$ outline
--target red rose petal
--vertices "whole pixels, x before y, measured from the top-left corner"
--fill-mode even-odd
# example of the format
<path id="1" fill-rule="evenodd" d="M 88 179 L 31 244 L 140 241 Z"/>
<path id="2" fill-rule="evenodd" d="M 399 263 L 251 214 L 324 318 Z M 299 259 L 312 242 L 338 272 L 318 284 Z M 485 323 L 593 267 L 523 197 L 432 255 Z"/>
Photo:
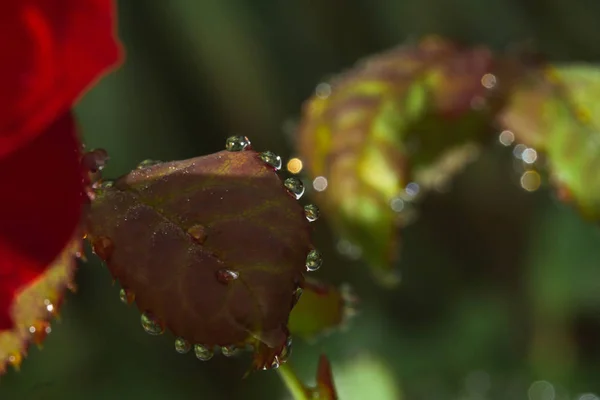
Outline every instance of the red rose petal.
<path id="1" fill-rule="evenodd" d="M 52 121 L 71 108 L 74 102 L 107 68 L 116 63 L 120 55 L 120 46 L 115 37 L 115 19 L 113 0 L 5 0 L 0 2 L 0 87 L 0 159 L 14 151 L 42 132 Z"/>
<path id="2" fill-rule="evenodd" d="M 12 324 L 9 309 L 15 294 L 26 285 L 36 278 L 50 265 L 72 237 L 81 217 L 81 200 L 82 182 L 80 168 L 80 145 L 76 133 L 76 124 L 70 111 L 56 121 L 41 135 L 19 150 L 0 160 L 0 185 L 1 189 L 0 207 L 0 330 L 10 328 Z"/>

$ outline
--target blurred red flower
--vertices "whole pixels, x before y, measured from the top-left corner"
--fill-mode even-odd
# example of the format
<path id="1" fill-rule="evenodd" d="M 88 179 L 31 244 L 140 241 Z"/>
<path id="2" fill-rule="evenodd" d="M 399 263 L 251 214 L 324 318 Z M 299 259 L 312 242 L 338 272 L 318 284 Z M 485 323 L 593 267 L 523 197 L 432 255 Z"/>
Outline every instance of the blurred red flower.
<path id="1" fill-rule="evenodd" d="M 116 37 L 116 21 L 113 0 L 3 0 L 0 4 L 0 144 L 0 301 L 0 331 L 12 327 L 10 308 L 15 295 L 44 272 L 70 240 L 78 227 L 82 209 L 82 181 L 80 169 L 80 145 L 71 109 L 76 100 L 104 73 L 117 64 L 121 55 L 121 47 Z"/>

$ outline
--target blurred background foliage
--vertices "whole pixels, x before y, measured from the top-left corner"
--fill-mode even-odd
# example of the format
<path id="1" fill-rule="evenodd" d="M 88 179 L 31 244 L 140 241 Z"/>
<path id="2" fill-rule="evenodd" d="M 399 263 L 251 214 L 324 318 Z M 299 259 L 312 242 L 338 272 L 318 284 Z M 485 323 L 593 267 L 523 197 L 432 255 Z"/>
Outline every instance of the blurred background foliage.
<path id="1" fill-rule="evenodd" d="M 361 262 L 348 260 L 337 252 L 337 239 L 327 227 L 327 214 L 317 222 L 316 244 L 327 261 L 315 276 L 331 283 L 350 282 L 362 299 L 361 312 L 346 329 L 311 343 L 296 341 L 291 362 L 309 384 L 313 380 L 319 353 L 326 352 L 331 359 L 341 400 L 498 399 L 595 399 L 600 390 L 600 230 L 582 221 L 574 210 L 558 203 L 547 189 L 527 194 L 518 185 L 518 175 L 511 167 L 511 151 L 497 145 L 457 178 L 449 194 L 430 194 L 422 205 L 419 220 L 403 232 L 402 282 L 394 292 L 381 289 Z M 112 157 L 106 176 L 123 174 L 145 158 L 167 160 L 188 158 L 221 150 L 228 135 L 248 135 L 256 149 L 276 151 L 286 159 L 294 155 L 291 135 L 303 101 L 312 94 L 317 83 L 370 54 L 431 33 L 501 50 L 529 41 L 551 61 L 600 61 L 600 32 L 597 28 L 600 3 L 594 0 L 567 1 L 561 0 L 217 0 L 132 0 L 119 2 L 120 32 L 128 52 L 127 64 L 92 90 L 77 108 L 87 146 L 107 148 Z M 108 272 L 93 256 L 77 275 L 78 293 L 68 295 L 61 322 L 55 324 L 42 352 L 33 348 L 20 373 L 10 372 L 0 383 L 0 399 L 289 399 L 274 370 L 241 378 L 250 360 L 218 357 L 207 363 L 174 352 L 171 337 L 150 337 L 140 329 L 137 309 L 123 306 Z"/>

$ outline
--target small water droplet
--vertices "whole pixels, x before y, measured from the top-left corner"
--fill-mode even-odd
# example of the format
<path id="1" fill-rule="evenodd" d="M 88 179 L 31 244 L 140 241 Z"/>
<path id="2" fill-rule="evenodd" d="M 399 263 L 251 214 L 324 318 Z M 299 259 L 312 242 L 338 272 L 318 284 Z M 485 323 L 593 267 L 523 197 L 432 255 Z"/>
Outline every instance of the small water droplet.
<path id="1" fill-rule="evenodd" d="M 101 181 L 96 185 L 97 189 L 104 190 L 114 187 L 114 180 L 107 179 Z"/>
<path id="2" fill-rule="evenodd" d="M 319 208 L 315 205 L 313 204 L 309 204 L 304 206 L 305 215 L 308 221 L 311 222 L 315 221 L 319 218 L 320 212 Z"/>
<path id="3" fill-rule="evenodd" d="M 216 275 L 217 279 L 220 283 L 227 284 L 228 284 L 235 280 L 239 278 L 239 273 L 235 271 L 228 269 L 221 269 L 217 271 Z"/>
<path id="4" fill-rule="evenodd" d="M 175 349 L 177 353 L 184 354 L 188 353 L 191 349 L 192 347 L 190 343 L 188 341 L 181 337 L 177 337 L 174 342 Z"/>
<path id="5" fill-rule="evenodd" d="M 303 163 L 301 162 L 303 161 L 298 158 L 293 158 L 288 161 L 288 162 L 286 167 L 289 172 L 293 174 L 297 174 L 301 172 L 303 168 Z"/>
<path id="6" fill-rule="evenodd" d="M 228 346 L 222 346 L 221 349 L 221 353 L 226 357 L 231 357 L 235 355 L 239 352 L 239 350 L 236 346 L 232 345 Z"/>
<path id="7" fill-rule="evenodd" d="M 293 295 L 292 308 L 297 304 L 301 297 L 303 292 L 303 289 L 300 287 L 298 287 L 294 290 Z"/>
<path id="8" fill-rule="evenodd" d="M 197 358 L 202 361 L 206 361 L 210 360 L 213 356 L 214 355 L 214 351 L 210 348 L 201 344 L 195 344 L 194 347 L 194 352 Z"/>
<path id="9" fill-rule="evenodd" d="M 112 240 L 108 237 L 104 236 L 100 236 L 92 240 L 92 249 L 94 253 L 104 261 L 107 261 L 111 256 L 114 250 L 114 244 Z"/>
<path id="10" fill-rule="evenodd" d="M 541 176 L 536 170 L 530 170 L 523 173 L 521 177 L 520 181 L 522 188 L 529 192 L 533 192 L 539 189 L 541 185 Z"/>
<path id="11" fill-rule="evenodd" d="M 526 148 L 521 154 L 521 158 L 524 162 L 528 164 L 532 164 L 536 161 L 538 156 L 536 150 L 532 148 Z"/>
<path id="12" fill-rule="evenodd" d="M 135 300 L 135 295 L 132 291 L 122 288 L 119 293 L 120 301 L 128 305 L 132 304 Z"/>
<path id="13" fill-rule="evenodd" d="M 313 187 L 316 191 L 320 192 L 324 191 L 327 187 L 328 186 L 328 182 L 326 178 L 322 176 L 317 176 L 313 181 Z"/>
<path id="14" fill-rule="evenodd" d="M 518 144 L 514 147 L 513 152 L 513 156 L 518 159 L 522 159 L 522 156 L 523 152 L 528 148 L 524 145 L 522 144 Z"/>
<path id="15" fill-rule="evenodd" d="M 310 272 L 318 270 L 322 265 L 323 262 L 322 257 L 319 251 L 318 251 L 314 249 L 308 253 L 306 260 L 306 269 Z"/>
<path id="16" fill-rule="evenodd" d="M 508 146 L 512 145 L 515 139 L 514 133 L 513 132 L 508 130 L 505 130 L 500 133 L 499 137 L 499 141 L 502 145 L 507 146 Z"/>
<path id="17" fill-rule="evenodd" d="M 39 346 L 44 341 L 48 334 L 50 334 L 52 330 L 49 321 L 40 320 L 31 325 L 28 329 L 32 337 L 32 342 Z"/>
<path id="18" fill-rule="evenodd" d="M 415 182 L 412 182 L 408 183 L 405 189 L 406 194 L 411 197 L 414 197 L 418 195 L 420 191 L 420 185 Z"/>
<path id="19" fill-rule="evenodd" d="M 147 168 L 152 166 L 157 165 L 162 163 L 162 161 L 158 160 L 157 160 L 148 159 L 144 160 L 137 165 L 136 169 L 140 170 L 141 169 Z"/>
<path id="20" fill-rule="evenodd" d="M 198 224 L 191 227 L 187 230 L 188 233 L 197 243 L 202 244 L 206 241 L 207 237 L 207 235 L 206 228 L 202 225 Z"/>
<path id="21" fill-rule="evenodd" d="M 332 92 L 332 88 L 330 84 L 325 82 L 324 82 L 317 84 L 315 91 L 316 96 L 322 99 L 326 99 L 330 96 Z"/>
<path id="22" fill-rule="evenodd" d="M 292 351 L 292 337 L 288 336 L 286 343 L 282 350 L 282 351 L 278 357 L 278 361 L 281 363 L 286 363 L 290 356 Z"/>
<path id="23" fill-rule="evenodd" d="M 260 152 L 259 158 L 265 163 L 271 166 L 272 167 L 277 171 L 281 169 L 282 165 L 282 161 L 281 157 L 274 153 L 270 151 L 266 151 L 261 153 Z"/>
<path id="24" fill-rule="evenodd" d="M 149 312 L 143 312 L 140 319 L 143 328 L 145 332 L 151 335 L 160 335 L 164 333 L 164 327 L 160 321 Z"/>
<path id="25" fill-rule="evenodd" d="M 7 363 L 12 366 L 15 370 L 19 371 L 22 361 L 23 361 L 23 357 L 21 353 L 11 353 L 7 359 Z"/>
<path id="26" fill-rule="evenodd" d="M 104 149 L 94 149 L 88 152 L 87 152 L 82 155 L 81 163 L 84 168 L 91 173 L 95 173 L 100 171 L 104 168 L 107 163 L 109 159 L 108 152 Z"/>
<path id="27" fill-rule="evenodd" d="M 285 179 L 284 184 L 285 188 L 297 199 L 300 199 L 304 193 L 305 188 L 301 180 L 297 178 L 293 177 L 292 177 Z"/>
<path id="28" fill-rule="evenodd" d="M 482 86 L 483 86 L 487 89 L 493 89 L 497 84 L 497 79 L 495 75 L 490 73 L 486 73 L 482 78 L 481 80 Z"/>
<path id="29" fill-rule="evenodd" d="M 250 149 L 251 143 L 249 139 L 245 136 L 232 136 L 227 138 L 225 147 L 227 151 L 234 152 L 242 151 Z"/>

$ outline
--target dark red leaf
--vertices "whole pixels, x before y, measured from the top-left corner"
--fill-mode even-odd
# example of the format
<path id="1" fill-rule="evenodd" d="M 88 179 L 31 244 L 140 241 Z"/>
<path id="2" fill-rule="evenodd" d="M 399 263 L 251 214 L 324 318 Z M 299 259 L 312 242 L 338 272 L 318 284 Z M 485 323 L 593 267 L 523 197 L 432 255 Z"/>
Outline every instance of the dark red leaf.
<path id="1" fill-rule="evenodd" d="M 164 326 L 189 343 L 199 345 L 202 358 L 207 358 L 215 345 L 230 350 L 231 346 L 240 347 L 251 343 L 257 350 L 255 364 L 257 368 L 268 367 L 279 362 L 289 353 L 287 323 L 295 298 L 295 291 L 303 280 L 307 255 L 311 249 L 308 223 L 303 209 L 286 189 L 272 167 L 264 162 L 255 151 L 225 151 L 202 157 L 150 166 L 136 170 L 118 180 L 112 185 L 101 185 L 92 204 L 87 233 L 96 253 L 105 260 L 114 277 L 120 281 L 124 289 L 133 293 L 138 307 L 148 317 L 145 321 L 146 329 L 152 319 L 156 333 L 161 333 Z"/>

